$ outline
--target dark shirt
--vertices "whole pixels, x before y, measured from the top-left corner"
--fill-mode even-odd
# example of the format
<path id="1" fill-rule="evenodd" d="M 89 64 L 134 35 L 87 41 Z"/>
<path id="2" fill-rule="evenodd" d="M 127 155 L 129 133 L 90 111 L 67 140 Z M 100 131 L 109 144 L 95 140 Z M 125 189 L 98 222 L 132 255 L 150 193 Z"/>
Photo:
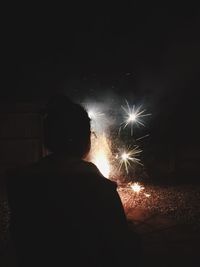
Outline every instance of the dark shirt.
<path id="1" fill-rule="evenodd" d="M 91 267 L 120 266 L 137 266 L 137 243 L 133 240 L 130 232 L 128 228 L 126 217 L 118 194 L 116 190 L 116 184 L 103 177 L 98 170 L 95 165 L 81 160 L 60 158 L 53 155 L 42 159 L 37 163 L 33 164 L 22 169 L 9 172 L 7 186 L 9 203 L 11 211 L 11 216 L 10 231 L 16 247 L 18 259 L 18 266 L 28 267 L 45 266 L 68 266 L 72 267 L 83 266 Z"/>

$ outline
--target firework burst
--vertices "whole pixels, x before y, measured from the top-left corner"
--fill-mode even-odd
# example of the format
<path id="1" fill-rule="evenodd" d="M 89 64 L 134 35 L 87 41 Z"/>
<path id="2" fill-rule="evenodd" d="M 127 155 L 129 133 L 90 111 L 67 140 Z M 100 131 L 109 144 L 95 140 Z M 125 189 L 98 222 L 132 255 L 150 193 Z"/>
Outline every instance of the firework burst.
<path id="1" fill-rule="evenodd" d="M 113 154 L 112 148 L 117 148 L 115 143 L 117 140 L 109 133 L 109 128 L 112 123 L 113 117 L 111 117 L 109 112 L 104 112 L 110 109 L 99 103 L 86 103 L 85 107 L 91 120 L 91 127 L 92 131 L 91 140 L 91 150 L 87 160 L 92 161 L 99 169 L 104 176 L 108 178 L 117 177 L 125 172 L 127 175 L 131 175 L 131 170 L 135 169 L 137 164 L 143 166 L 143 165 L 140 159 L 140 153 L 143 151 L 136 144 L 136 142 L 144 139 L 150 135 L 147 134 L 136 139 L 132 145 L 123 149 L 119 148 L 117 153 Z M 124 121 L 122 122 L 119 130 L 122 130 L 129 126 L 131 127 L 131 135 L 133 135 L 133 126 L 141 125 L 144 126 L 144 117 L 151 115 L 146 113 L 145 109 L 142 109 L 142 106 L 130 106 L 127 100 L 126 102 L 126 106 L 121 106 L 124 112 Z"/>
<path id="2" fill-rule="evenodd" d="M 122 151 L 120 154 L 121 155 L 117 155 L 117 159 L 119 159 L 119 171 L 124 165 L 127 175 L 129 172 L 129 167 L 130 167 L 132 163 L 134 163 L 138 164 L 143 165 L 138 157 L 138 156 L 142 151 L 142 149 L 141 151 L 137 145 L 135 148 Z"/>
<path id="3" fill-rule="evenodd" d="M 143 189 L 144 191 L 144 187 L 137 182 L 130 184 L 130 188 L 131 188 L 133 192 L 138 193 L 140 193 Z"/>
<path id="4" fill-rule="evenodd" d="M 140 125 L 145 126 L 144 121 L 144 117 L 149 116 L 152 114 L 148 114 L 144 113 L 147 111 L 144 109 L 142 109 L 142 106 L 139 106 L 137 107 L 134 105 L 131 107 L 126 99 L 126 107 L 122 106 L 122 108 L 124 111 L 124 120 L 122 124 L 124 127 L 122 128 L 126 128 L 129 124 L 131 128 L 131 135 L 133 135 L 133 125 Z"/>

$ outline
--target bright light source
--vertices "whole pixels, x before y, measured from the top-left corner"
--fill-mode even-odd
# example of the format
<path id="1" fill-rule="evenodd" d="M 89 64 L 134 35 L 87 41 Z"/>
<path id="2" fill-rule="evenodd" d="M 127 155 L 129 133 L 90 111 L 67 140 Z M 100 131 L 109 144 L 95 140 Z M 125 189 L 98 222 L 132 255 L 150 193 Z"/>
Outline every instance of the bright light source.
<path id="1" fill-rule="evenodd" d="M 139 106 L 137 107 L 133 105 L 132 108 L 129 104 L 127 100 L 126 103 L 126 107 L 122 106 L 122 110 L 123 109 L 125 113 L 124 118 L 124 122 L 123 120 L 122 126 L 123 124 L 125 129 L 129 124 L 131 128 L 131 135 L 133 135 L 133 126 L 134 124 L 139 125 L 145 126 L 144 124 L 143 117 L 149 116 L 152 114 L 145 114 L 145 110 L 141 108 L 143 107 L 141 106 Z"/>
<path id="2" fill-rule="evenodd" d="M 95 117 L 95 112 L 91 111 L 88 111 L 88 115 L 90 119 L 94 119 Z"/>
<path id="3" fill-rule="evenodd" d="M 134 114 L 129 114 L 128 122 L 129 120 L 129 122 L 133 122 L 136 121 L 137 116 L 133 113 Z"/>
<path id="4" fill-rule="evenodd" d="M 132 149 L 127 150 L 129 151 L 123 151 L 120 156 L 119 159 L 119 169 L 121 169 L 124 164 L 125 169 L 128 174 L 129 170 L 130 165 L 131 167 L 131 162 L 132 162 L 142 165 L 140 161 L 137 156 L 143 151 L 139 149 L 138 146 L 137 146 Z"/>
<path id="5" fill-rule="evenodd" d="M 122 160 L 126 161 L 129 157 L 130 156 L 126 153 L 123 153 L 121 157 L 122 159 Z"/>
<path id="6" fill-rule="evenodd" d="M 98 168 L 103 175 L 104 176 L 107 178 L 109 178 L 111 170 L 110 159 L 112 156 L 111 149 L 110 151 L 109 141 L 106 136 L 105 134 L 98 134 L 96 135 L 91 137 L 91 148 L 89 156 L 89 161 L 92 161 Z"/>
<path id="7" fill-rule="evenodd" d="M 138 183 L 136 182 L 130 185 L 130 186 L 132 190 L 136 193 L 138 193 L 145 188 Z"/>

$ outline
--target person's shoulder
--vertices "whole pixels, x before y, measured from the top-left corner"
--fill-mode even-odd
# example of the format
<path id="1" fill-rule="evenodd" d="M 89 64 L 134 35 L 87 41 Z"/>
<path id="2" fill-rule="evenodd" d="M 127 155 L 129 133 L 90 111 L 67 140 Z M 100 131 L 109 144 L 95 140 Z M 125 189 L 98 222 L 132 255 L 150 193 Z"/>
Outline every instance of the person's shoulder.
<path id="1" fill-rule="evenodd" d="M 106 187 L 108 189 L 112 190 L 116 190 L 117 188 L 117 183 L 103 176 L 102 174 L 96 166 L 96 165 L 90 162 L 87 162 L 83 161 L 83 165 L 86 170 L 87 168 L 87 173 L 89 173 L 94 182 L 99 184 L 99 186 Z"/>

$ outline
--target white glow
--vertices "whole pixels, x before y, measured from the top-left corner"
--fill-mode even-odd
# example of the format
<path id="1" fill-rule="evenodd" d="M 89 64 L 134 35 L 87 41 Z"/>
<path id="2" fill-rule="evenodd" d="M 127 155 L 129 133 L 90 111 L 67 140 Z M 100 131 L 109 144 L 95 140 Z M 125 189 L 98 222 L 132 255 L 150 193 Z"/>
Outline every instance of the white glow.
<path id="1" fill-rule="evenodd" d="M 133 126 L 136 125 L 140 125 L 145 126 L 144 123 L 144 117 L 152 115 L 150 114 L 146 114 L 144 109 L 142 109 L 142 106 L 139 106 L 137 107 L 133 105 L 132 108 L 129 104 L 127 100 L 126 102 L 126 106 L 122 106 L 122 108 L 124 112 L 124 120 L 122 124 L 124 127 L 125 129 L 129 124 L 131 128 L 131 135 L 133 135 Z"/>
<path id="2" fill-rule="evenodd" d="M 138 183 L 136 182 L 130 185 L 130 186 L 132 190 L 136 193 L 138 193 L 145 188 Z"/>
<path id="3" fill-rule="evenodd" d="M 137 114 L 132 113 L 134 114 L 129 114 L 128 122 L 132 122 L 136 121 L 137 116 L 135 115 Z"/>
<path id="4" fill-rule="evenodd" d="M 105 151 L 101 150 L 99 152 L 98 150 L 94 156 L 93 161 L 93 162 L 98 168 L 103 175 L 104 176 L 107 178 L 109 177 L 110 171 L 110 167 L 108 159 L 106 155 Z"/>
<path id="5" fill-rule="evenodd" d="M 88 111 L 88 115 L 90 119 L 95 119 L 95 112 L 91 111 Z"/>
<path id="6" fill-rule="evenodd" d="M 129 157 L 130 156 L 126 153 L 123 153 L 121 157 L 122 159 L 122 160 L 126 161 Z"/>
<path id="7" fill-rule="evenodd" d="M 112 154 L 110 148 L 109 142 L 105 134 L 99 134 L 95 135 L 92 135 L 91 138 L 91 148 L 90 153 L 87 160 L 88 160 L 94 163 L 102 174 L 107 178 L 109 178 L 111 170 L 110 159 L 112 156 Z"/>

